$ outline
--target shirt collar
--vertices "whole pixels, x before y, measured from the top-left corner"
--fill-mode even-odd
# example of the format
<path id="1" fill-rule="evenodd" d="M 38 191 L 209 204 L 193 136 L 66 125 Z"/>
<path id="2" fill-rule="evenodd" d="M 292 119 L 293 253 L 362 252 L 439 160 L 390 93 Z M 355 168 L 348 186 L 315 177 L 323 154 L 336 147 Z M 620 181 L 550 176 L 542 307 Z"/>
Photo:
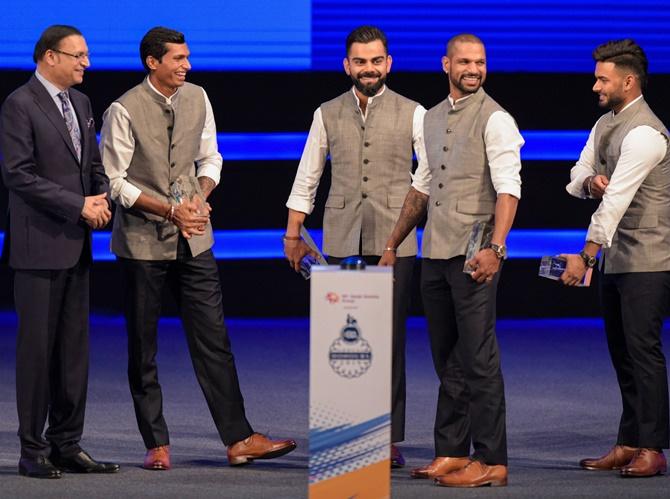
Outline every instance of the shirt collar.
<path id="1" fill-rule="evenodd" d="M 151 82 L 149 76 L 148 77 L 147 75 L 146 80 L 150 89 L 156 93 L 158 95 L 164 99 L 166 104 L 170 105 L 172 104 L 172 100 L 176 98 L 179 93 L 179 89 L 178 87 L 176 91 L 172 96 L 168 97 L 167 97 L 155 88 Z"/>
<path id="2" fill-rule="evenodd" d="M 384 92 L 387 86 L 383 85 L 379 92 L 375 95 L 370 97 L 368 97 L 368 105 L 370 105 L 374 99 L 375 99 L 381 96 Z M 355 86 L 352 86 L 352 92 L 355 98 L 358 107 L 360 108 L 360 100 L 356 93 L 355 88 Z"/>
<path id="3" fill-rule="evenodd" d="M 55 85 L 43 76 L 36 70 L 35 73 L 36 78 L 39 80 L 46 89 L 50 96 L 55 100 L 62 91 Z M 68 93 L 67 90 L 64 92 Z M 69 93 L 68 96 L 69 99 Z"/>
<path id="4" fill-rule="evenodd" d="M 643 98 L 643 95 L 642 94 L 629 103 L 622 109 L 617 113 L 615 115 L 614 111 L 612 111 L 612 115 L 615 116 L 617 114 L 619 114 L 624 111 L 638 101 Z"/>
<path id="5" fill-rule="evenodd" d="M 452 96 L 450 95 L 448 95 L 448 97 L 449 101 L 453 108 L 453 105 L 454 107 L 456 103 L 460 103 L 473 96 L 475 94 L 469 94 L 461 98 L 454 100 Z"/>

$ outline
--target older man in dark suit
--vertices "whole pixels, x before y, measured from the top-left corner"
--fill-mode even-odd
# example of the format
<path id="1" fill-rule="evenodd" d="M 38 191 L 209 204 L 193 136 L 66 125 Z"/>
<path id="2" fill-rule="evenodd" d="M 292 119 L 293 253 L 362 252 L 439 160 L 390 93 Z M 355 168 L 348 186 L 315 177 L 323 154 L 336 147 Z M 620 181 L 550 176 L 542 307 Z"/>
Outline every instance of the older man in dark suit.
<path id="1" fill-rule="evenodd" d="M 77 28 L 56 25 L 45 29 L 35 46 L 34 57 L 37 67 L 34 76 L 5 100 L 0 115 L 0 153 L 4 183 L 9 192 L 9 225 L 7 233 L 10 266 L 15 270 L 14 294 L 18 323 L 16 378 L 21 454 L 19 474 L 39 478 L 59 478 L 62 472 L 116 472 L 119 465 L 94 461 L 78 444 L 83 429 L 88 369 L 88 334 L 89 270 L 91 259 L 90 230 L 105 226 L 111 218 L 110 207 L 106 198 L 109 186 L 98 151 L 91 105 L 87 96 L 69 87 L 82 82 L 84 72 L 89 66 L 88 49 L 84 38 Z M 48 415 L 48 428 L 43 436 L 43 430 Z"/>

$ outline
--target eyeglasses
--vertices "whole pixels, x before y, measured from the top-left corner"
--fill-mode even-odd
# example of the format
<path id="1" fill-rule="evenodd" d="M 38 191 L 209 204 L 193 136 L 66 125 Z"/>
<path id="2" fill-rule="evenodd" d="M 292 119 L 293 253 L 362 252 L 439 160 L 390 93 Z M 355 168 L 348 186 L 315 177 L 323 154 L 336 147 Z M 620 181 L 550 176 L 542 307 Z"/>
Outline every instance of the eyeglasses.
<path id="1" fill-rule="evenodd" d="M 57 49 L 52 49 L 52 51 L 58 53 L 69 56 L 75 58 L 78 62 L 82 60 L 89 60 L 90 56 L 90 53 L 86 52 L 87 53 L 80 53 L 74 54 L 64 51 Z"/>

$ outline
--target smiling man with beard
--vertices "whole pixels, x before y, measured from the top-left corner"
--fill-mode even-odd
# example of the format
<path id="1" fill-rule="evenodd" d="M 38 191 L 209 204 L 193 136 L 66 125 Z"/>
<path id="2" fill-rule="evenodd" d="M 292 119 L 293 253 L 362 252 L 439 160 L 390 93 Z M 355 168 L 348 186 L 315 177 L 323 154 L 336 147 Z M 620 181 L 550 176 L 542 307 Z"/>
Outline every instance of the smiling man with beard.
<path id="1" fill-rule="evenodd" d="M 573 286 L 579 283 L 587 269 L 595 265 L 598 252 L 602 249 L 600 269 L 600 291 L 608 347 L 619 385 L 623 406 L 615 446 L 602 457 L 581 460 L 580 465 L 587 470 L 619 470 L 622 477 L 648 477 L 666 473 L 667 465 L 662 449 L 670 446 L 669 403 L 666 361 L 662 346 L 662 330 L 670 294 L 670 152 L 668 146 L 670 135 L 666 127 L 649 107 L 643 95 L 647 80 L 648 61 L 643 49 L 632 40 L 624 39 L 601 44 L 594 51 L 596 81 L 592 89 L 598 95 L 600 107 L 610 110 L 596 122 L 576 164 L 572 169 L 567 190 L 574 197 L 602 199 L 592 217 L 585 243 L 580 254 L 563 255 L 568 264 L 561 278 L 564 284 Z"/>
<path id="2" fill-rule="evenodd" d="M 483 90 L 486 73 L 486 57 L 483 42 L 472 34 L 460 34 L 450 40 L 441 64 L 448 77 L 450 93 L 446 99 L 425 114 L 424 129 L 427 164 L 418 168 L 398 221 L 385 246 L 393 247 L 400 244 L 427 212 L 427 221 L 422 244 L 422 265 L 421 288 L 435 369 L 440 383 L 434 432 L 436 457 L 429 465 L 411 471 L 414 478 L 434 478 L 439 485 L 456 487 L 501 486 L 507 484 L 507 460 L 504 389 L 495 331 L 496 293 L 502 261 L 506 256 L 505 241 L 513 222 L 520 193 L 520 149 L 524 142 L 512 117 Z M 477 222 L 494 223 L 491 244 L 477 253 L 469 263 L 476 270 L 464 273 L 465 255 L 471 228 Z M 385 253 L 380 264 L 394 264 L 393 253 Z"/>
<path id="3" fill-rule="evenodd" d="M 332 264 L 345 257 L 358 254 L 371 264 L 376 264 L 383 253 L 397 254 L 394 272 L 392 391 L 392 442 L 404 441 L 405 411 L 405 325 L 409 302 L 412 273 L 417 249 L 415 232 L 398 247 L 384 247 L 384 242 L 398 218 L 402 204 L 412 182 L 413 150 L 421 166 L 425 158 L 422 135 L 422 125 L 425 109 L 417 103 L 390 90 L 385 83 L 392 64 L 385 34 L 376 27 L 362 26 L 351 32 L 346 39 L 346 56 L 343 61 L 344 70 L 354 83 L 352 89 L 320 106 L 316 111 L 288 202 L 289 216 L 284 242 L 284 252 L 291 266 L 299 272 L 301 258 L 311 251 L 300 237 L 300 230 L 307 215 L 313 211 L 316 192 L 329 154 L 331 162 L 331 187 L 326 204 L 323 224 L 324 242 L 323 249 Z M 398 449 L 392 444 L 391 457 L 393 467 L 404 466 L 404 460 Z"/>

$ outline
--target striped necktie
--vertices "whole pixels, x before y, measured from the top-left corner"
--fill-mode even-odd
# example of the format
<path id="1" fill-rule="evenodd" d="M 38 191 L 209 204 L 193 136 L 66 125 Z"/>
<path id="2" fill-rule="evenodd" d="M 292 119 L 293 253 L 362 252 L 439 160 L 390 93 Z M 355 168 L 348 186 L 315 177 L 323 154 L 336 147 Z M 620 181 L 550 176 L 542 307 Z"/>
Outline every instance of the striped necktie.
<path id="1" fill-rule="evenodd" d="M 68 96 L 67 92 L 63 91 L 58 94 L 62 104 L 63 116 L 79 161 L 81 161 L 81 141 L 80 130 L 75 124 L 75 117 Z"/>

